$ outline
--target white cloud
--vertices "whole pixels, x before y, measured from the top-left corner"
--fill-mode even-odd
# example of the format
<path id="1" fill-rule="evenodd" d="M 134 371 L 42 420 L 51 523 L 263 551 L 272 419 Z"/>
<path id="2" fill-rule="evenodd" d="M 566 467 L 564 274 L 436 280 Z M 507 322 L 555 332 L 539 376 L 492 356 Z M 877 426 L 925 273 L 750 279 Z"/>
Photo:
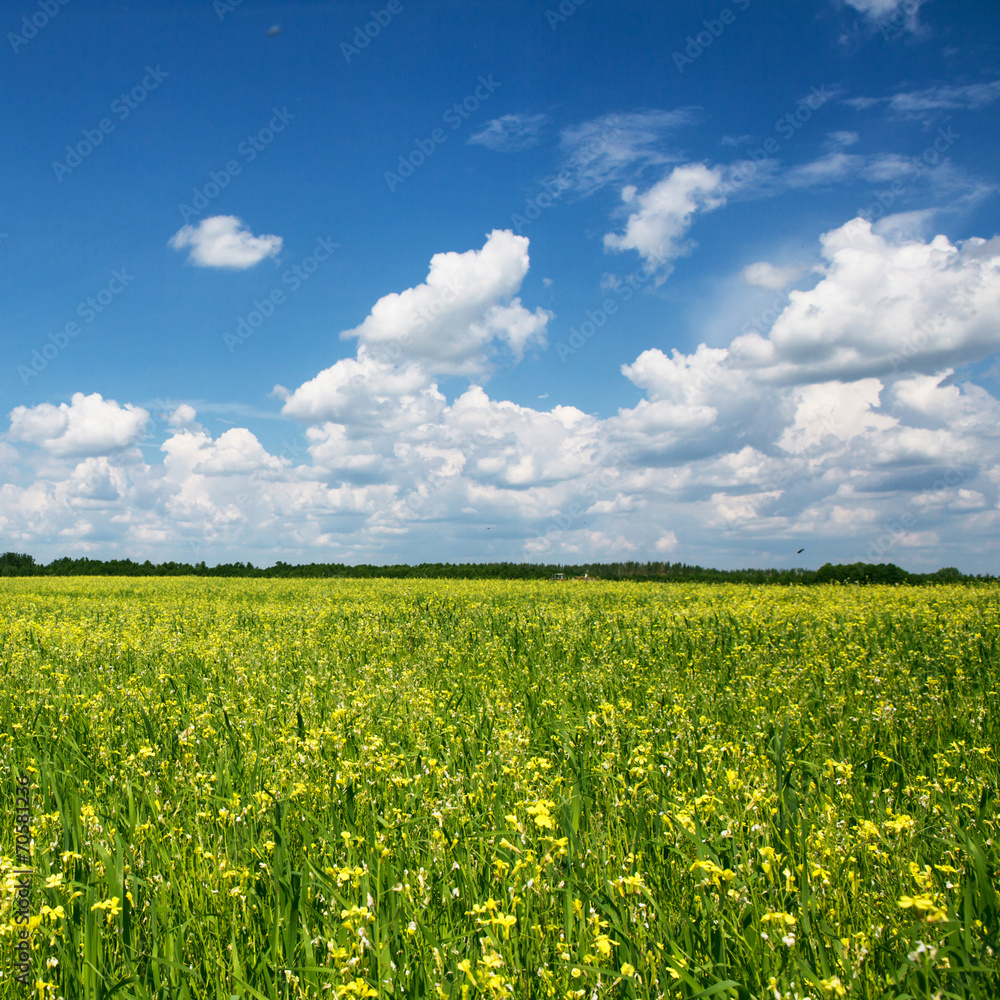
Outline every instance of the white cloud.
<path id="1" fill-rule="evenodd" d="M 912 91 L 903 91 L 891 96 L 878 98 L 862 97 L 847 99 L 844 103 L 859 110 L 864 110 L 883 103 L 897 117 L 922 119 L 930 112 L 945 110 L 979 110 L 1000 100 L 1000 79 L 987 82 L 961 85 L 939 85 Z"/>
<path id="2" fill-rule="evenodd" d="M 902 114 L 919 114 L 932 110 L 979 110 L 1000 100 L 1000 79 L 988 82 L 964 85 L 945 85 L 896 94 L 887 100 L 890 109 Z"/>
<path id="3" fill-rule="evenodd" d="M 382 425 L 399 417 L 400 400 L 405 402 L 408 409 L 421 399 L 421 406 L 434 408 L 439 395 L 431 383 L 429 373 L 414 362 L 395 364 L 371 357 L 366 351 L 359 351 L 359 359 L 342 359 L 292 392 L 276 386 L 276 394 L 284 400 L 283 415 L 310 423 L 329 421 L 349 421 L 358 426 L 371 424 Z"/>
<path id="4" fill-rule="evenodd" d="M 5 442 L 0 441 L 0 469 L 10 469 L 17 463 L 20 457 L 19 453 L 16 448 Z"/>
<path id="5" fill-rule="evenodd" d="M 872 231 L 880 236 L 884 236 L 895 242 L 918 239 L 922 238 L 928 231 L 933 219 L 940 214 L 941 210 L 932 208 L 892 214 L 882 218 L 873 224 Z"/>
<path id="6" fill-rule="evenodd" d="M 10 440 L 38 445 L 56 458 L 109 455 L 130 448 L 142 440 L 150 418 L 148 412 L 131 404 L 120 407 L 115 400 L 104 400 L 98 392 L 87 396 L 78 392 L 73 395 L 70 404 L 63 403 L 58 406 L 44 403 L 31 407 L 19 406 L 10 411 Z"/>
<path id="7" fill-rule="evenodd" d="M 862 14 L 872 22 L 878 24 L 897 24 L 902 28 L 911 31 L 918 31 L 918 17 L 919 7 L 927 0 L 844 0 L 848 5 Z"/>
<path id="8" fill-rule="evenodd" d="M 560 167 L 560 176 L 565 175 L 574 189 L 583 194 L 589 194 L 610 184 L 618 184 L 631 179 L 646 168 L 668 164 L 678 159 L 676 152 L 667 151 L 668 137 L 675 130 L 698 121 L 698 111 L 692 108 L 682 108 L 674 111 L 646 110 L 629 113 L 613 113 L 564 129 L 559 137 L 563 157 Z"/>
<path id="9" fill-rule="evenodd" d="M 946 365 L 981 360 L 1000 348 L 1000 238 L 967 240 L 955 247 L 942 235 L 926 243 L 911 238 L 897 242 L 874 232 L 869 221 L 856 219 L 820 238 L 827 263 L 823 279 L 810 291 L 791 291 L 789 304 L 774 323 L 766 339 L 755 333 L 739 337 L 732 345 L 744 366 L 761 371 L 761 376 L 774 381 L 803 382 L 885 375 L 903 369 L 932 373 Z"/>
<path id="10" fill-rule="evenodd" d="M 674 552 L 678 547 L 678 540 L 676 534 L 672 531 L 667 531 L 657 540 L 654 547 L 656 552 L 663 554 Z"/>
<path id="11" fill-rule="evenodd" d="M 436 256 L 427 282 L 381 302 L 357 329 L 358 356 L 341 360 L 286 397 L 285 413 L 307 424 L 294 447 L 274 456 L 248 428 L 235 427 L 214 438 L 195 423 L 194 407 L 175 407 L 159 461 L 146 465 L 133 446 L 146 430 L 146 412 L 92 396 L 13 411 L 7 439 L 41 446 L 0 450 L 12 470 L 0 487 L 0 528 L 16 547 L 42 558 L 90 552 L 153 559 L 383 562 L 449 558 L 573 561 L 631 555 L 725 565 L 790 564 L 807 536 L 811 559 L 842 561 L 894 558 L 911 566 L 987 569 L 1000 520 L 1000 401 L 980 386 L 957 377 L 954 364 L 997 350 L 1000 313 L 997 240 L 922 241 L 855 221 L 822 237 L 825 265 L 817 288 L 792 292 L 769 335 L 685 353 L 650 348 L 622 369 L 642 399 L 606 419 L 560 404 L 546 411 L 491 397 L 475 384 L 450 401 L 434 381 L 437 370 L 454 365 L 453 353 L 422 341 L 415 319 L 449 275 L 461 291 L 435 317 L 464 344 L 458 356 L 485 366 L 495 343 L 510 349 L 511 318 L 501 316 L 502 331 L 482 341 L 455 317 L 511 308 L 527 266 L 526 245 L 508 234 L 492 234 L 481 250 Z M 376 356 L 389 331 L 415 330 L 388 362 Z M 772 285 L 778 277 L 759 262 L 752 276 Z M 913 318 L 931 325 L 913 332 Z"/>
<path id="12" fill-rule="evenodd" d="M 846 152 L 847 144 L 843 140 L 823 143 L 827 150 L 817 157 L 791 166 L 783 166 L 775 157 L 731 163 L 724 168 L 724 179 L 715 193 L 721 197 L 739 199 L 779 196 L 789 191 L 865 181 L 878 186 L 891 186 L 893 203 L 913 199 L 919 194 L 923 203 L 933 198 L 952 209 L 966 208 L 997 191 L 994 186 L 972 176 L 952 163 L 947 154 L 960 135 L 952 130 L 940 128 L 918 155 L 909 155 L 882 152 L 867 154 Z M 866 195 L 880 212 L 886 207 L 876 200 L 876 192 Z M 836 137 L 854 133 L 833 133 Z"/>
<path id="13" fill-rule="evenodd" d="M 362 419 L 381 420 L 387 401 L 435 394 L 430 377 L 441 374 L 480 375 L 488 372 L 498 344 L 504 346 L 516 362 L 530 346 L 543 346 L 550 313 L 540 308 L 529 312 L 516 295 L 529 266 L 528 239 L 505 230 L 494 230 L 480 250 L 435 254 L 426 281 L 418 286 L 381 297 L 361 325 L 340 335 L 359 340 L 357 359 L 343 359 L 291 393 L 279 390 L 285 399 L 284 415 L 311 422 L 342 419 L 348 412 L 358 413 Z"/>
<path id="14" fill-rule="evenodd" d="M 281 467 L 281 461 L 269 455 L 255 436 L 246 428 L 232 428 L 224 432 L 214 443 L 205 433 L 191 433 L 175 435 L 171 442 L 185 441 L 197 445 L 197 461 L 192 467 L 193 472 L 208 476 L 227 476 L 239 473 L 249 473 L 269 469 L 277 472 Z"/>
<path id="15" fill-rule="evenodd" d="M 741 273 L 742 278 L 749 284 L 759 287 L 772 290 L 785 289 L 801 275 L 803 268 L 795 265 L 779 267 L 766 262 L 756 262 L 745 267 Z"/>
<path id="16" fill-rule="evenodd" d="M 548 122 L 548 116 L 544 114 L 529 115 L 523 114 L 506 114 L 489 121 L 483 128 L 468 139 L 468 144 L 478 144 L 498 152 L 517 152 L 530 148 L 538 143 L 542 129 Z"/>
<path id="17" fill-rule="evenodd" d="M 828 437 L 832 436 L 839 444 L 848 442 L 869 430 L 884 430 L 897 426 L 899 422 L 895 417 L 875 412 L 880 402 L 882 383 L 877 379 L 864 379 L 849 383 L 834 381 L 798 387 L 793 391 L 794 421 L 785 431 L 777 443 L 785 451 L 798 454 L 821 448 Z"/>
<path id="18" fill-rule="evenodd" d="M 910 2 L 910 0 L 845 0 L 849 5 L 860 12 L 875 18 L 882 18 L 892 14 L 901 7 Z"/>
<path id="19" fill-rule="evenodd" d="M 701 164 L 688 164 L 675 168 L 660 181 L 642 194 L 637 194 L 635 187 L 626 187 L 621 194 L 625 204 L 638 206 L 629 216 L 623 234 L 608 233 L 604 238 L 605 248 L 619 251 L 634 250 L 646 261 L 660 267 L 663 278 L 670 272 L 672 260 L 688 252 L 689 248 L 683 241 L 696 212 L 710 211 L 725 203 L 716 193 L 722 180 L 722 170 Z"/>
<path id="20" fill-rule="evenodd" d="M 855 144 L 859 141 L 859 136 L 857 132 L 848 130 L 841 130 L 828 133 L 824 141 L 824 146 L 831 150 L 843 149 Z"/>
<path id="21" fill-rule="evenodd" d="M 863 157 L 837 150 L 826 153 L 812 161 L 790 168 L 780 176 L 779 185 L 792 188 L 807 187 L 832 183 L 857 174 L 865 162 Z"/>
<path id="22" fill-rule="evenodd" d="M 281 250 L 283 243 L 282 237 L 272 235 L 254 236 L 242 220 L 234 216 L 216 216 L 203 219 L 197 226 L 185 225 L 170 240 L 168 246 L 180 250 L 190 247 L 188 261 L 198 266 L 224 268 L 240 270 L 252 267 L 267 257 L 275 257 Z"/>
<path id="23" fill-rule="evenodd" d="M 169 414 L 167 420 L 170 427 L 181 428 L 187 427 L 193 424 L 197 415 L 196 410 L 188 404 L 181 404 Z"/>

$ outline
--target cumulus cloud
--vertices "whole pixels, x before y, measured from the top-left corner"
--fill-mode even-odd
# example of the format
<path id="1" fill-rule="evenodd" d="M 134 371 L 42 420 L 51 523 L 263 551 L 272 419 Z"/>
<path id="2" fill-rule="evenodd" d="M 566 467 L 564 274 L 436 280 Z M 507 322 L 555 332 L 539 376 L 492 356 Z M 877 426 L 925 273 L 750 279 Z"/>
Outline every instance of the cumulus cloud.
<path id="1" fill-rule="evenodd" d="M 840 444 L 848 442 L 869 430 L 884 430 L 898 425 L 899 421 L 893 416 L 876 412 L 883 386 L 879 379 L 865 379 L 849 383 L 833 381 L 796 387 L 791 396 L 795 418 L 776 443 L 785 451 L 798 454 L 818 450 L 831 435 Z"/>
<path id="2" fill-rule="evenodd" d="M 530 148 L 539 142 L 540 133 L 549 120 L 547 115 L 506 114 L 487 122 L 483 128 L 468 139 L 468 144 L 478 144 L 498 152 L 517 152 Z"/>
<path id="3" fill-rule="evenodd" d="M 467 330 L 497 309 L 511 309 L 527 266 L 526 243 L 495 232 L 481 250 L 435 257 L 427 282 L 380 302 L 353 332 L 359 350 L 285 396 L 285 412 L 307 426 L 276 456 L 249 429 L 236 427 L 214 437 L 195 423 L 193 407 L 173 408 L 160 461 L 146 465 L 133 447 L 145 429 L 146 412 L 94 396 L 14 410 L 6 440 L 36 447 L 0 446 L 0 460 L 13 468 L 0 487 L 0 529 L 20 547 L 47 559 L 63 552 L 162 558 L 372 562 L 438 560 L 447 552 L 473 559 L 506 559 L 669 558 L 728 565 L 789 564 L 806 535 L 813 558 L 841 561 L 891 559 L 932 569 L 948 563 L 986 570 L 1000 526 L 1000 400 L 958 374 L 957 364 L 998 350 L 1000 313 L 997 239 L 925 240 L 855 221 L 822 236 L 823 267 L 816 288 L 789 293 L 772 328 L 722 347 L 701 346 L 687 353 L 649 348 L 621 369 L 642 398 L 605 419 L 561 404 L 544 411 L 493 397 L 475 383 L 449 401 L 434 379 L 459 358 L 487 365 L 492 345 L 513 356 L 508 333 L 482 339 Z M 458 355 L 420 339 L 422 315 L 464 344 Z M 768 288 L 780 277 L 759 261 L 747 274 Z M 424 309 L 445 286 L 458 289 L 439 310 Z M 387 331 L 413 331 L 390 352 Z M 510 316 L 497 322 L 510 333 Z"/>
<path id="4" fill-rule="evenodd" d="M 350 422 L 356 426 L 376 425 L 387 428 L 402 419 L 426 419 L 438 407 L 441 399 L 427 370 L 412 361 L 399 363 L 374 357 L 362 350 L 357 359 L 343 359 L 321 372 L 292 392 L 279 386 L 274 391 L 284 402 L 283 415 L 308 423 L 331 421 Z"/>
<path id="5" fill-rule="evenodd" d="M 515 296 L 529 267 L 528 239 L 505 230 L 492 231 L 482 249 L 434 254 L 425 282 L 400 293 L 390 293 L 380 299 L 360 326 L 340 334 L 344 338 L 355 338 L 370 354 L 386 353 L 393 357 L 418 362 L 430 371 L 452 374 L 482 373 L 487 364 L 487 351 L 495 340 L 505 344 L 518 361 L 529 344 L 544 344 L 544 330 L 551 314 L 541 308 L 529 313 Z"/>
<path id="6" fill-rule="evenodd" d="M 268 257 L 275 257 L 281 250 L 283 243 L 282 237 L 272 235 L 254 236 L 242 220 L 234 216 L 215 216 L 204 219 L 196 226 L 185 225 L 171 238 L 168 244 L 171 248 L 180 250 L 191 248 L 187 261 L 198 266 L 243 270 L 251 267 Z"/>
<path id="7" fill-rule="evenodd" d="M 530 312 L 516 295 L 529 268 L 528 239 L 505 230 L 494 230 L 480 250 L 434 254 L 424 283 L 380 298 L 362 324 L 340 335 L 358 341 L 357 359 L 342 359 L 291 393 L 279 386 L 276 390 L 285 401 L 283 414 L 310 422 L 341 419 L 348 413 L 358 414 L 362 420 L 383 420 L 388 400 L 421 398 L 433 405 L 432 377 L 441 374 L 477 376 L 487 373 L 499 346 L 504 348 L 516 363 L 530 346 L 543 346 L 550 313 L 540 307 Z"/>
<path id="8" fill-rule="evenodd" d="M 197 413 L 195 409 L 188 404 L 181 404 L 168 414 L 167 421 L 171 427 L 180 428 L 187 427 L 195 423 Z"/>
<path id="9" fill-rule="evenodd" d="M 98 392 L 87 396 L 80 392 L 73 394 L 70 404 L 55 405 L 44 403 L 31 407 L 19 406 L 11 410 L 8 435 L 11 440 L 37 445 L 56 457 L 104 456 L 130 448 L 143 439 L 150 416 L 147 411 L 129 403 L 122 407 L 114 400 L 104 400 Z"/>
<path id="10" fill-rule="evenodd" d="M 895 240 L 873 231 L 871 223 L 859 218 L 821 237 L 822 252 L 827 261 L 822 280 L 810 291 L 791 291 L 789 304 L 775 322 L 766 338 L 755 332 L 737 338 L 731 346 L 746 367 L 755 369 L 770 381 L 801 382 L 889 375 L 903 368 L 930 374 L 946 365 L 981 360 L 1000 348 L 1000 239 L 973 238 L 953 246 L 943 235 L 926 242 L 916 239 Z"/>
<path id="11" fill-rule="evenodd" d="M 662 278 L 669 274 L 673 260 L 689 251 L 690 247 L 683 239 L 691 226 L 695 213 L 710 211 L 724 204 L 724 199 L 717 194 L 723 175 L 722 170 L 701 164 L 690 164 L 674 168 L 659 182 L 640 195 L 632 185 L 622 191 L 622 201 L 636 209 L 630 213 L 623 234 L 608 233 L 604 238 L 605 248 L 619 251 L 634 250 L 648 263 L 652 263 L 661 269 Z"/>

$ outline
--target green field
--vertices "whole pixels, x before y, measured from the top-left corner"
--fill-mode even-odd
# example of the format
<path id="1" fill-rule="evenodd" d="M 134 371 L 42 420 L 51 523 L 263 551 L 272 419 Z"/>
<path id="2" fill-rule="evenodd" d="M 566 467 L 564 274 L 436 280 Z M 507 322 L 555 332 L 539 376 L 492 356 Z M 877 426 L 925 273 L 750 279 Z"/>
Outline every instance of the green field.
<path id="1" fill-rule="evenodd" d="M 988 998 L 1000 995 L 997 894 L 999 587 L 761 587 L 678 584 L 27 578 L 0 581 L 0 769 L 4 806 L 1 997 L 51 998 L 502 997 Z M 31 781 L 31 987 L 17 984 L 14 805 L 20 774 Z"/>

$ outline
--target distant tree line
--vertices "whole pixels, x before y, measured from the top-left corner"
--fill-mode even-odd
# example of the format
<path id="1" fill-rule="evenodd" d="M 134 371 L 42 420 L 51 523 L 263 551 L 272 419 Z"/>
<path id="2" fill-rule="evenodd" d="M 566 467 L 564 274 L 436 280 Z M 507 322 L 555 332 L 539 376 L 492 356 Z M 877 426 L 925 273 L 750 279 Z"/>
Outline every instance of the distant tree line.
<path id="1" fill-rule="evenodd" d="M 600 579 L 664 582 L 728 582 L 754 584 L 812 584 L 833 583 L 882 584 L 913 584 L 993 582 L 997 576 L 964 574 L 952 566 L 932 573 L 911 573 L 891 563 L 881 564 L 857 563 L 846 565 L 825 564 L 817 570 L 793 569 L 750 569 L 719 570 L 683 563 L 633 561 L 574 565 L 500 562 L 496 563 L 433 563 L 384 565 L 321 563 L 294 565 L 279 561 L 273 566 L 256 568 L 251 562 L 219 564 L 210 568 L 204 561 L 193 564 L 181 562 L 141 563 L 128 559 L 57 558 L 47 565 L 37 564 L 31 555 L 8 552 L 0 556 L 0 576 L 184 576 L 262 578 L 414 578 L 475 580 L 494 579 L 550 579 L 556 574 L 564 574 L 567 578 L 587 576 Z"/>

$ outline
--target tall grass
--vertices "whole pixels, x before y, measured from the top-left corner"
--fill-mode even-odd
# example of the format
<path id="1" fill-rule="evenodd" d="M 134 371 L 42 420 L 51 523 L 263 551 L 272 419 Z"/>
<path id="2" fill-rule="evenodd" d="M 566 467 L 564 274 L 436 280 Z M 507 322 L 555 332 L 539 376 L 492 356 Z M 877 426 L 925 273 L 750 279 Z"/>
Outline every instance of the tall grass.
<path id="1" fill-rule="evenodd" d="M 33 784 L 33 996 L 82 1000 L 363 997 L 992 997 L 1000 995 L 996 937 L 998 588 L 749 588 L 745 586 L 406 582 L 22 579 L 0 585 L 0 787 L 11 803 L 18 774 L 28 772 Z M 7 959 L 0 997 L 23 996 Z M 0 918 L 5 943 L 15 934 L 8 892 Z M 11 842 L 3 842 L 4 876 L 15 867 Z"/>

